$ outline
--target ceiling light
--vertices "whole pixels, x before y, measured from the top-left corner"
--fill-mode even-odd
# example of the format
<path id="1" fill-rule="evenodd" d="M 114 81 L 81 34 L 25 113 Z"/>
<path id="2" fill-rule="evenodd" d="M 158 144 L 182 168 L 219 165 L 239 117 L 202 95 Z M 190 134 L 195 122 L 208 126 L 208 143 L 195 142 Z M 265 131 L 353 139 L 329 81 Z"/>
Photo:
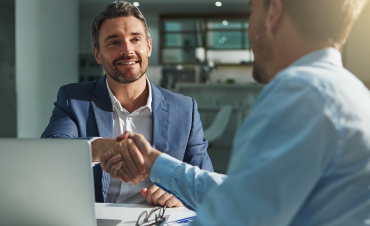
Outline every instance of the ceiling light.
<path id="1" fill-rule="evenodd" d="M 223 4 L 219 1 L 215 2 L 215 4 L 217 7 L 221 7 L 222 5 Z"/>
<path id="2" fill-rule="evenodd" d="M 227 24 L 228 26 L 228 21 L 227 20 L 223 20 L 222 23 L 222 24 L 226 26 Z"/>
<path id="3" fill-rule="evenodd" d="M 132 4 L 136 7 L 139 7 L 140 5 L 140 3 L 139 2 L 135 2 Z"/>

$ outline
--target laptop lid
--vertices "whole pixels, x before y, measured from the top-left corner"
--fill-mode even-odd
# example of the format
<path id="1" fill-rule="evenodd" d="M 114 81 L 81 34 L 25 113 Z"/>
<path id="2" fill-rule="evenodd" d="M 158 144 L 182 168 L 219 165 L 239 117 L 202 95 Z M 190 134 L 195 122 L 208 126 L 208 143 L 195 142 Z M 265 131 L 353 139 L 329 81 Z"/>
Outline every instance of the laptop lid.
<path id="1" fill-rule="evenodd" d="M 94 208 L 94 195 L 93 180 L 91 164 L 91 152 L 90 145 L 86 140 L 66 139 L 7 139 L 1 138 L 0 144 L 0 225 L 37 225 L 74 226 L 89 225 L 96 226 L 96 222 Z"/>

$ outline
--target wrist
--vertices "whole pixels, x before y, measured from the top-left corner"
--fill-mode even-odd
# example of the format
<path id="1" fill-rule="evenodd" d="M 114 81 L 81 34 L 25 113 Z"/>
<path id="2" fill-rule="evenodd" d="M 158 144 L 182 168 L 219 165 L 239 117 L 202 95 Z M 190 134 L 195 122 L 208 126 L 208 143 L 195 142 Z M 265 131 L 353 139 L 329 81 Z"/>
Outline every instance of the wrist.
<path id="1" fill-rule="evenodd" d="M 147 176 L 150 176 L 151 169 L 154 164 L 156 160 L 159 156 L 160 155 L 163 153 L 153 148 L 152 149 L 148 154 L 146 159 L 147 171 Z"/>
<path id="2" fill-rule="evenodd" d="M 100 161 L 100 157 L 107 152 L 112 150 L 113 145 L 116 143 L 116 140 L 111 138 L 102 138 L 94 140 L 91 144 L 92 154 L 92 161 L 94 162 L 98 162 Z"/>

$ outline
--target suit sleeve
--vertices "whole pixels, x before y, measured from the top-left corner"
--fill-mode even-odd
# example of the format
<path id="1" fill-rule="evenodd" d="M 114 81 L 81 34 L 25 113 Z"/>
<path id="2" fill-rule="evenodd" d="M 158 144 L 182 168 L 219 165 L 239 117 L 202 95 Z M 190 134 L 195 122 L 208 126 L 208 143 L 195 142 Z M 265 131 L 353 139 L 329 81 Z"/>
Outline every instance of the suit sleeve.
<path id="1" fill-rule="evenodd" d="M 192 126 L 189 138 L 184 157 L 184 162 L 188 163 L 192 165 L 197 166 L 201 169 L 206 170 L 213 172 L 213 167 L 211 161 L 207 152 L 208 145 L 208 141 L 204 139 L 204 134 L 200 117 L 198 110 L 198 106 L 195 100 L 192 98 L 192 109 L 193 107 L 192 116 Z"/>
<path id="2" fill-rule="evenodd" d="M 41 136 L 41 138 L 79 138 L 77 123 L 76 125 L 76 120 L 72 112 L 70 107 L 70 103 L 66 92 L 64 87 L 61 87 L 58 92 L 57 100 L 54 104 L 55 106 L 52 112 L 52 116 L 51 117 L 48 125 L 45 130 Z"/>

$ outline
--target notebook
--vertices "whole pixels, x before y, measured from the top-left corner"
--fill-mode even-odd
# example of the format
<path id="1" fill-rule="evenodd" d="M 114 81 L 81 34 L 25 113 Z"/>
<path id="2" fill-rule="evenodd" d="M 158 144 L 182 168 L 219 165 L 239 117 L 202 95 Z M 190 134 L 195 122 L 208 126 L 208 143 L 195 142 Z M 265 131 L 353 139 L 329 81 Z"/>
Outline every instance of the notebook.
<path id="1" fill-rule="evenodd" d="M 19 225 L 38 226 L 42 225 L 65 226 L 96 226 L 97 222 L 94 209 L 94 194 L 90 144 L 86 140 L 66 139 L 12 139 L 0 138 L 0 225 Z M 98 223 L 102 225 L 109 225 L 109 222 L 103 220 Z M 116 220 L 112 225 L 119 224 Z"/>

